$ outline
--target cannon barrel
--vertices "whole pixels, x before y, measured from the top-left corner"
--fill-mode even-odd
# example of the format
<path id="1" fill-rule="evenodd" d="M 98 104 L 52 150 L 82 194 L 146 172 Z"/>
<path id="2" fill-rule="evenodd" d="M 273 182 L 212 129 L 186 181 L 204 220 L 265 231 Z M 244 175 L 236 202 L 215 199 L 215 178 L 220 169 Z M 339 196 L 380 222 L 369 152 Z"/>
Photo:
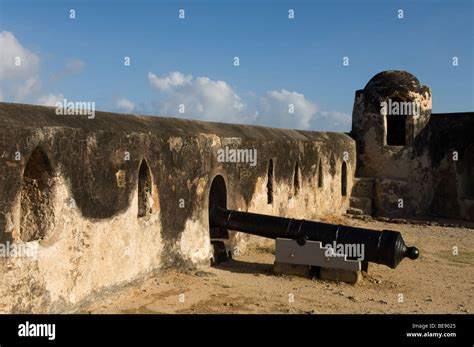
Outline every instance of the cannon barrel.
<path id="1" fill-rule="evenodd" d="M 336 244 L 349 245 L 364 245 L 364 260 L 385 265 L 394 269 L 403 258 L 417 259 L 420 251 L 415 247 L 407 247 L 399 231 L 385 230 L 381 231 L 312 221 L 294 219 L 230 210 L 214 205 L 210 210 L 209 218 L 211 227 L 219 227 L 274 239 L 279 238 L 285 238 L 297 240 L 298 244 L 303 245 L 308 240 L 321 242 L 323 246 Z"/>

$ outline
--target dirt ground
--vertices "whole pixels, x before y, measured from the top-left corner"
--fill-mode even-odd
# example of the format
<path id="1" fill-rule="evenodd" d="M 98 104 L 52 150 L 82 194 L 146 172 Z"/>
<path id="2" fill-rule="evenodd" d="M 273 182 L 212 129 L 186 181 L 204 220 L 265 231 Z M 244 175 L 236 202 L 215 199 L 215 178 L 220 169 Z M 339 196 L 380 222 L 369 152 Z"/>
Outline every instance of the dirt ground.
<path id="1" fill-rule="evenodd" d="M 277 276 L 273 274 L 274 246 L 255 246 L 245 254 L 216 267 L 180 272 L 168 270 L 137 285 L 131 285 L 117 292 L 105 295 L 94 303 L 80 310 L 81 313 L 269 313 L 463 313 L 474 313 L 474 229 L 433 225 L 396 224 L 371 220 L 365 221 L 343 217 L 334 222 L 376 229 L 389 229 L 401 231 L 407 244 L 419 246 L 421 255 L 417 261 L 406 259 L 394 270 L 384 266 L 371 263 L 363 281 L 355 285 L 289 276 Z M 453 255 L 453 247 L 458 247 L 458 255 Z"/>

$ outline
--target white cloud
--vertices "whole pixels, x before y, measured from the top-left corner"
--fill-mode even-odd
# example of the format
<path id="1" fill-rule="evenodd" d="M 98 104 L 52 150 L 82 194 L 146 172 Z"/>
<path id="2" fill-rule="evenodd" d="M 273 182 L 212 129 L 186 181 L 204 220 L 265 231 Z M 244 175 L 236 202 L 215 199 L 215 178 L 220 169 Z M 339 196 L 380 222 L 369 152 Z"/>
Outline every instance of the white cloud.
<path id="1" fill-rule="evenodd" d="M 191 75 L 186 75 L 178 71 L 162 76 L 158 76 L 153 73 L 148 72 L 148 80 L 152 88 L 159 92 L 160 100 L 155 100 L 151 103 L 157 107 L 152 110 L 166 116 L 175 116 L 200 120 L 255 124 L 281 128 L 292 128 L 306 130 L 337 131 L 350 129 L 350 116 L 342 112 L 321 110 L 317 104 L 307 99 L 304 94 L 283 89 L 270 91 L 259 97 L 252 93 L 244 93 L 246 100 L 240 97 L 232 87 L 224 81 L 212 80 L 207 77 L 199 77 L 195 78 Z M 185 114 L 179 114 L 179 104 L 184 104 Z"/>
<path id="2" fill-rule="evenodd" d="M 37 74 L 39 67 L 39 57 L 35 54 L 22 46 L 11 32 L 3 31 L 0 34 L 0 45 L 1 49 L 0 54 L 0 79 L 13 79 L 28 78 Z"/>
<path id="3" fill-rule="evenodd" d="M 66 63 L 63 69 L 57 71 L 50 76 L 50 82 L 54 83 L 70 75 L 80 72 L 84 69 L 85 65 L 85 62 L 79 59 L 69 59 Z"/>
<path id="4" fill-rule="evenodd" d="M 156 88 L 162 91 L 171 91 L 174 89 L 182 87 L 186 85 L 190 85 L 192 82 L 192 75 L 185 75 L 179 72 L 175 71 L 170 73 L 166 76 L 161 78 L 150 72 L 148 74 L 148 78 L 151 85 Z"/>
<path id="5" fill-rule="evenodd" d="M 294 91 L 292 92 L 283 89 L 279 91 L 270 91 L 260 98 L 258 105 L 258 114 L 257 123 L 268 126 L 283 128 L 293 128 L 305 130 L 332 131 L 349 131 L 351 124 L 351 117 L 347 114 L 342 112 L 321 110 L 317 104 L 309 100 L 302 94 Z M 292 108 L 293 113 L 289 112 Z"/>
<path id="6" fill-rule="evenodd" d="M 68 60 L 65 67 L 65 71 L 69 72 L 70 73 L 74 73 L 79 72 L 84 69 L 85 65 L 85 62 L 79 59 L 72 59 Z"/>
<path id="7" fill-rule="evenodd" d="M 37 99 L 37 104 L 44 106 L 55 106 L 57 102 L 61 102 L 64 100 L 64 96 L 61 94 L 56 95 L 56 94 L 49 93 L 41 96 Z"/>
<path id="8" fill-rule="evenodd" d="M 342 112 L 336 111 L 321 111 L 319 116 L 313 119 L 311 127 L 313 129 L 322 129 L 330 131 L 350 131 L 352 123 L 352 117 L 348 114 Z"/>
<path id="9" fill-rule="evenodd" d="M 154 113 L 158 112 L 164 115 L 213 121 L 254 124 L 285 128 L 340 131 L 350 129 L 351 118 L 348 114 L 331 110 L 321 110 L 316 103 L 306 98 L 304 94 L 283 89 L 270 91 L 259 97 L 251 92 L 243 93 L 245 98 L 240 97 L 234 88 L 223 80 L 213 80 L 208 77 L 195 77 L 175 71 L 161 77 L 149 71 L 148 78 L 150 85 L 157 92 L 157 97 L 147 105 L 136 105 L 130 100 L 123 98 L 116 101 L 116 108 L 128 113 L 138 109 L 140 111 L 146 110 Z M 0 101 L 28 102 L 51 106 L 64 99 L 63 94 L 55 94 L 45 89 L 39 76 L 40 60 L 39 56 L 24 47 L 11 32 L 1 31 L 0 36 Z M 50 82 L 54 82 L 68 75 L 82 71 L 86 65 L 81 59 L 69 59 L 63 69 L 51 76 Z M 185 113 L 178 113 L 181 103 L 185 108 Z M 20 67 L 14 64 L 17 58 L 21 61 Z M 289 112 L 290 107 L 294 107 L 294 113 Z"/>
<path id="10" fill-rule="evenodd" d="M 5 102 L 21 102 L 52 106 L 57 102 L 64 98 L 63 94 L 55 94 L 46 89 L 40 77 L 40 59 L 38 55 L 32 52 L 23 46 L 11 32 L 3 31 L 0 34 L 0 100 Z M 81 71 L 85 66 L 84 62 L 78 59 L 69 59 L 62 71 L 52 76 L 53 82 L 67 75 Z M 17 66 L 16 62 L 21 62 Z"/>
<path id="11" fill-rule="evenodd" d="M 164 101 L 159 103 L 159 112 L 163 114 L 187 118 L 194 118 L 211 121 L 242 122 L 252 122 L 256 115 L 249 113 L 245 103 L 232 87 L 225 82 L 219 80 L 215 81 L 207 77 L 200 77 L 194 78 L 190 75 L 185 75 L 180 72 L 172 72 L 165 76 L 159 77 L 150 72 L 148 75 L 148 79 L 151 86 L 158 91 L 163 93 L 165 97 Z M 184 113 L 179 113 L 180 104 L 184 105 Z"/>
<path id="12" fill-rule="evenodd" d="M 41 83 L 39 79 L 38 75 L 34 75 L 28 78 L 22 82 L 13 83 L 11 87 L 11 91 L 14 99 L 19 101 L 26 100 L 28 97 L 37 93 L 41 90 Z"/>
<path id="13" fill-rule="evenodd" d="M 270 91 L 260 98 L 258 106 L 258 123 L 273 127 L 288 128 L 309 129 L 311 124 L 312 119 L 316 116 L 319 110 L 316 104 L 307 100 L 303 94 L 282 89 L 279 91 Z"/>
<path id="14" fill-rule="evenodd" d="M 16 101 L 25 101 L 32 95 L 39 93 L 41 89 L 41 82 L 38 75 L 39 67 L 39 57 L 21 45 L 14 35 L 11 32 L 3 31 L 0 34 L 0 92 L 3 100 Z"/>
<path id="15" fill-rule="evenodd" d="M 116 106 L 118 109 L 127 113 L 129 113 L 133 111 L 135 107 L 134 103 L 127 99 L 123 98 L 118 100 L 117 99 Z"/>

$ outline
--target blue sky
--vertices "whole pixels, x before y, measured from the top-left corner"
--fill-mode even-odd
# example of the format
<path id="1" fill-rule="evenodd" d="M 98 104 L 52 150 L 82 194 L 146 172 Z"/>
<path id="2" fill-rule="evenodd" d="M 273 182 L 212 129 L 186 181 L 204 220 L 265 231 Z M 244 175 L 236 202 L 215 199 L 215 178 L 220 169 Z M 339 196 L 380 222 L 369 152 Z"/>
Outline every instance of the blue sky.
<path id="1" fill-rule="evenodd" d="M 0 67 L 0 97 L 5 101 L 47 104 L 64 97 L 69 100 L 94 101 L 98 110 L 179 116 L 186 118 L 259 124 L 307 129 L 349 131 L 355 89 L 362 89 L 373 75 L 386 69 L 402 69 L 412 73 L 433 89 L 433 113 L 473 111 L 473 0 L 430 1 L 426 0 L 320 1 L 144 1 L 50 1 L 0 0 L 0 31 L 3 35 L 1 64 L 11 64 L 11 54 L 18 52 L 26 55 L 31 63 L 21 73 L 8 66 Z M 295 114 L 288 114 L 288 103 L 295 104 Z M 178 105 L 182 102 L 186 107 L 184 114 L 178 114 Z M 76 10 L 76 20 L 69 19 L 69 9 Z M 178 18 L 178 9 L 185 9 L 185 20 Z M 288 9 L 295 9 L 295 19 L 288 19 Z M 404 19 L 397 19 L 397 9 L 404 10 Z M 124 66 L 124 56 L 131 57 L 131 66 Z M 240 67 L 233 66 L 234 56 L 240 57 Z M 349 57 L 349 66 L 342 66 L 343 56 Z M 453 56 L 459 57 L 459 66 L 452 66 Z"/>

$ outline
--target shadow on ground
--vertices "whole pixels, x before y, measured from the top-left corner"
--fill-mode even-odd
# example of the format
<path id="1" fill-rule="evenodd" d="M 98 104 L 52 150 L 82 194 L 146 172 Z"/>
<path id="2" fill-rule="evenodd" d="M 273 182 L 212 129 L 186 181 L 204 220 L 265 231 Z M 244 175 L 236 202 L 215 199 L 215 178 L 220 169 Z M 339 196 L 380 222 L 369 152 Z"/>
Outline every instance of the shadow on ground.
<path id="1" fill-rule="evenodd" d="M 273 264 L 269 264 L 253 262 L 249 262 L 232 259 L 226 261 L 214 266 L 216 268 L 221 270 L 228 271 L 233 273 L 250 274 L 273 275 Z"/>

